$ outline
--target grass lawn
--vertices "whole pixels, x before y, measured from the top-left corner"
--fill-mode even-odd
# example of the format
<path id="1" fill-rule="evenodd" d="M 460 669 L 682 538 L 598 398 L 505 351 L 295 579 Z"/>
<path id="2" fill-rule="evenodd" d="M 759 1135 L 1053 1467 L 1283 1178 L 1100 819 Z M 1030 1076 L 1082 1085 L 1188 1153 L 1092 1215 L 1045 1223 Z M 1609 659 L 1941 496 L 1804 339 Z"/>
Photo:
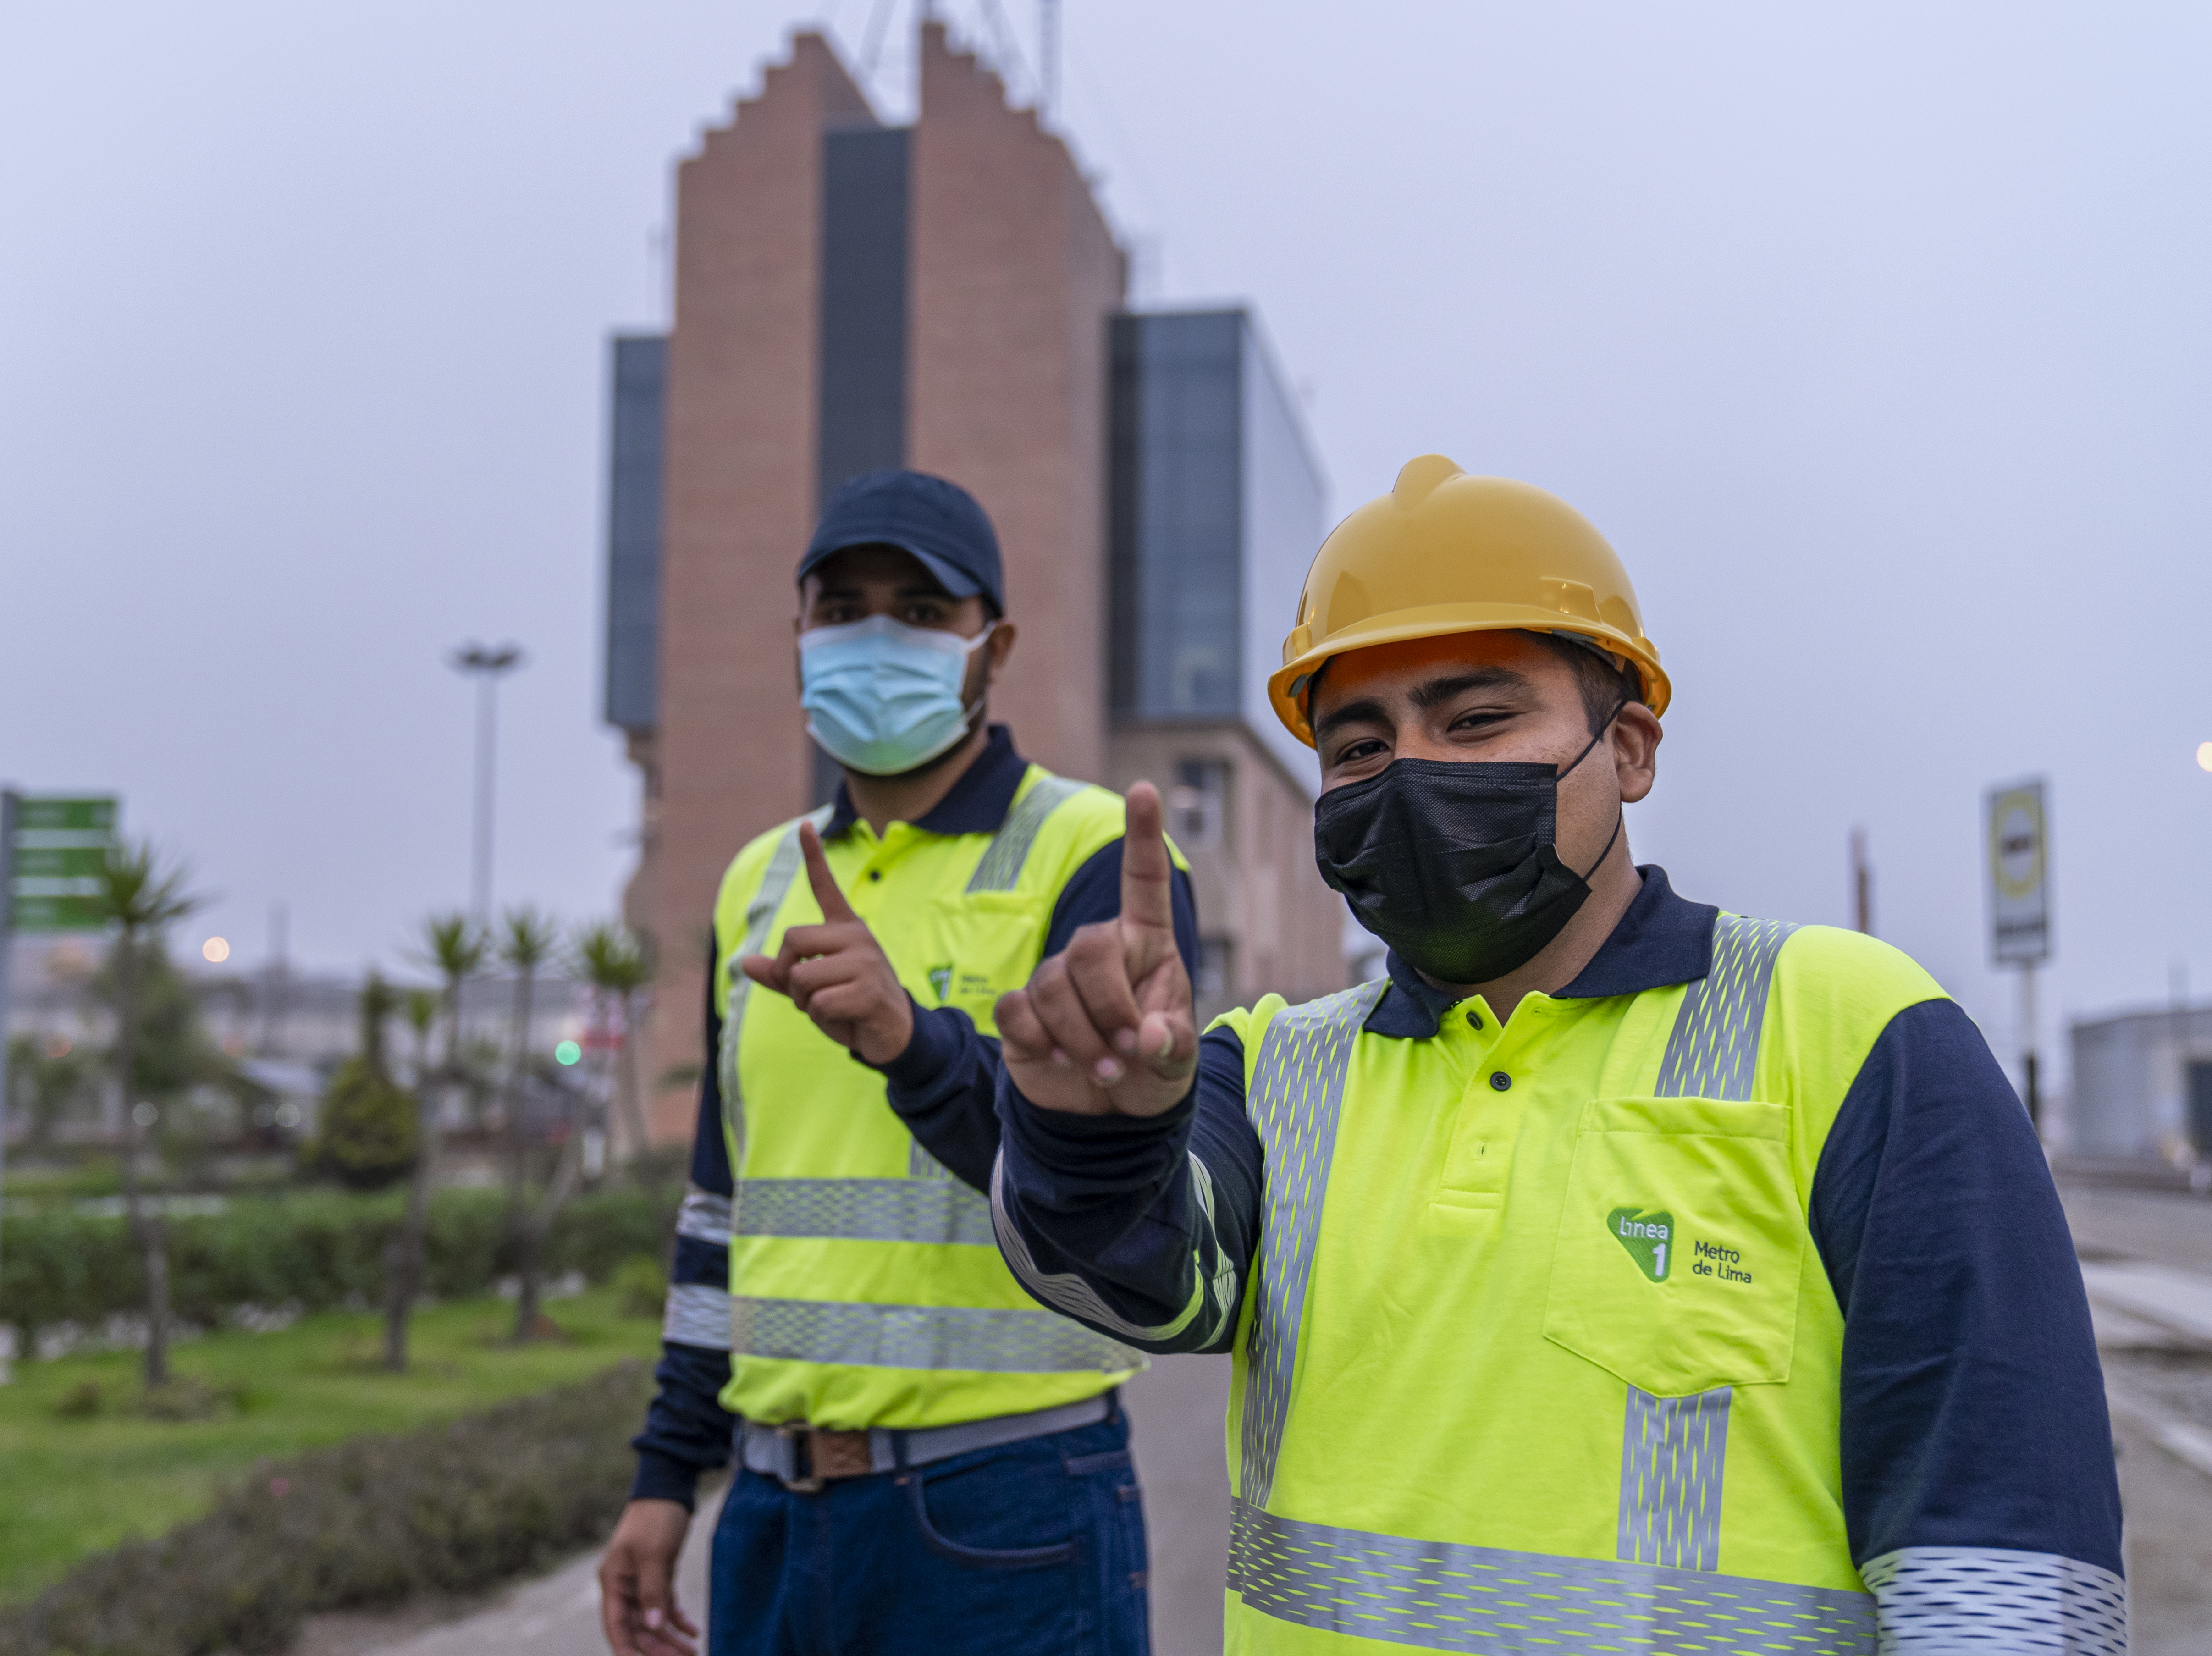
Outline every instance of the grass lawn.
<path id="1" fill-rule="evenodd" d="M 400 1432 L 585 1377 L 625 1358 L 653 1359 L 659 1349 L 658 1320 L 620 1316 L 616 1289 L 599 1288 L 546 1307 L 568 1338 L 515 1348 L 505 1343 L 514 1310 L 498 1299 L 453 1302 L 419 1313 L 414 1320 L 411 1373 L 393 1376 L 380 1368 L 381 1318 L 374 1313 L 331 1313 L 304 1319 L 282 1333 L 220 1333 L 172 1349 L 172 1372 L 234 1398 L 210 1419 L 177 1422 L 151 1420 L 137 1412 L 143 1357 L 130 1352 L 16 1363 L 14 1384 L 0 1389 L 0 1604 L 30 1597 L 80 1557 L 131 1537 L 151 1537 L 209 1508 L 217 1493 L 262 1457 L 285 1456 L 365 1434 Z M 58 1416 L 56 1403 L 88 1380 L 99 1385 L 103 1406 L 90 1418 Z"/>

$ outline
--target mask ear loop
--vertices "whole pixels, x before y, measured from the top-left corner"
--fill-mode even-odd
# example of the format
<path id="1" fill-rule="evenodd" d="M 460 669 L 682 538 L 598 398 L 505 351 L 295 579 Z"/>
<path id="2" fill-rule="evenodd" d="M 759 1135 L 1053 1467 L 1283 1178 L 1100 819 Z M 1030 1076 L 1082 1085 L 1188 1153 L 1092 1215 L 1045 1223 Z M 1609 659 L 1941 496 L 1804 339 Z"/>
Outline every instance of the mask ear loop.
<path id="1" fill-rule="evenodd" d="M 972 729 L 975 719 L 983 708 L 988 699 L 989 677 L 987 670 L 984 684 L 974 703 L 963 707 L 963 728 Z M 1001 618 L 989 620 L 982 631 L 966 645 L 965 656 L 971 657 L 986 644 L 1002 621 Z"/>
<path id="2" fill-rule="evenodd" d="M 1576 769 L 1595 746 L 1632 698 L 1625 691 L 1585 747 L 1574 761 L 1558 773 L 1555 782 Z M 1625 813 L 1617 811 L 1615 826 L 1604 848 L 1588 870 L 1579 877 L 1586 885 L 1589 877 L 1603 864 L 1625 826 Z"/>
<path id="3" fill-rule="evenodd" d="M 1555 780 L 1561 780 L 1577 768 L 1603 738 L 1614 721 L 1632 698 L 1625 691 L 1620 698 L 1591 737 L 1589 742 L 1574 760 L 1558 772 Z"/>

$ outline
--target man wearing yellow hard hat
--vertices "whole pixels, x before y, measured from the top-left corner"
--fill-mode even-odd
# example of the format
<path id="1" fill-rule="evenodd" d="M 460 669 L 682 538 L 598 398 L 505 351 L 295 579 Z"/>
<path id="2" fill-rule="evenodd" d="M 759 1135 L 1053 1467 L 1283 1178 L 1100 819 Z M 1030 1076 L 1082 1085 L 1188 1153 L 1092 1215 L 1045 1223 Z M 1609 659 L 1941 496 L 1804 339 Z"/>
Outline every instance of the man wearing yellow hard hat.
<path id="1" fill-rule="evenodd" d="M 1553 496 L 1429 455 L 1336 528 L 1313 563 L 1271 691 L 1280 716 L 1320 757 L 1316 851 L 1322 875 L 1389 949 L 1388 977 L 1299 1007 L 1272 995 L 1197 1034 L 1172 929 L 1157 795 L 1132 789 L 1120 918 L 1091 926 L 996 1008 L 1006 1065 L 993 1211 L 1001 1251 L 1040 1301 L 1150 1350 L 1234 1353 L 1227 1448 L 1234 1495 L 1225 1641 L 1232 1652 L 1894 1653 L 2125 1650 L 2119 1510 L 2099 1361 L 2066 1225 L 2027 1117 L 1973 1025 L 1912 960 L 1860 934 L 1747 917 L 1686 899 L 1631 856 L 1621 809 L 1650 793 L 1671 687 L 1620 562 L 1590 524 Z"/>

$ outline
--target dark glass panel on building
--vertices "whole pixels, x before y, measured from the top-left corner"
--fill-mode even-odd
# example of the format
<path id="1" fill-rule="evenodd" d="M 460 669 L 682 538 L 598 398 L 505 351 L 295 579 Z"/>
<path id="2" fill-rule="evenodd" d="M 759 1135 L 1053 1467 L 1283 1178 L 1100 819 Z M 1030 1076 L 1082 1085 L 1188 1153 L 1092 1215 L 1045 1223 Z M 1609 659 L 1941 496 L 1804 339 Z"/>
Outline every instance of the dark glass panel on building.
<path id="1" fill-rule="evenodd" d="M 820 313 L 817 501 L 824 504 L 837 485 L 856 475 L 905 463 L 909 171 L 908 130 L 863 126 L 824 134 L 822 283 Z M 833 800 L 842 775 L 837 763 L 817 746 L 811 755 L 811 793 L 817 806 Z"/>
<path id="2" fill-rule="evenodd" d="M 823 502 L 843 480 L 871 470 L 899 466 L 904 462 L 909 135 L 906 129 L 854 128 L 824 134 L 817 498 Z"/>
<path id="3" fill-rule="evenodd" d="M 1111 690 L 1115 715 L 1133 720 L 1234 717 L 1239 713 L 1242 514 L 1241 313 L 1120 316 L 1112 324 L 1111 480 L 1109 488 Z"/>
<path id="4" fill-rule="evenodd" d="M 662 558 L 666 344 L 660 336 L 617 337 L 611 343 L 611 376 L 605 717 L 612 725 L 634 732 L 648 732 L 657 727 Z"/>

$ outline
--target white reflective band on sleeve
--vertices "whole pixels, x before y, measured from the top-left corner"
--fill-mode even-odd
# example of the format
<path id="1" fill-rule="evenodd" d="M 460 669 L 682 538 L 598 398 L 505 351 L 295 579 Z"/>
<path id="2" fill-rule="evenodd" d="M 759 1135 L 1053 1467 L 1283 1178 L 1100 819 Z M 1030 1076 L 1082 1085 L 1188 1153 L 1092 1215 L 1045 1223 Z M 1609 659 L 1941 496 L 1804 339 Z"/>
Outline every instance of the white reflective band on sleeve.
<path id="1" fill-rule="evenodd" d="M 1201 1244 L 1194 1258 L 1200 1279 L 1212 1293 L 1212 1307 L 1201 1331 L 1199 1349 L 1212 1345 L 1228 1328 L 1236 1317 L 1241 1286 L 1236 1263 L 1222 1245 L 1218 1235 L 1216 1195 L 1210 1171 L 1195 1152 L 1189 1152 L 1190 1195 L 1203 1222 Z M 1212 1263 L 1209 1273 L 1206 1265 L 1209 1256 Z"/>
<path id="2" fill-rule="evenodd" d="M 1875 1602 L 1867 1594 L 1626 1562 L 1573 1558 L 1379 1535 L 1283 1518 L 1238 1500 L 1234 1502 L 1228 1585 L 1251 1610 L 1317 1630 L 1432 1650 L 1478 1653 L 1485 1656 L 1875 1656 L 1876 1647 Z"/>
<path id="3" fill-rule="evenodd" d="M 1263 1213 L 1253 1285 L 1259 1296 L 1249 1331 L 1241 1437 L 1240 1494 L 1256 1506 L 1264 1506 L 1271 1493 L 1273 1471 L 1291 1400 L 1300 1327 L 1319 1230 L 1339 1112 L 1355 1038 L 1389 985 L 1384 978 L 1279 1013 L 1270 1021 L 1261 1038 L 1245 1106 L 1263 1148 Z"/>
<path id="4" fill-rule="evenodd" d="M 1141 1355 L 1051 1312 L 762 1299 L 732 1296 L 732 1349 L 735 1355 L 835 1364 L 1003 1373 L 1123 1372 L 1145 1367 Z"/>
<path id="5" fill-rule="evenodd" d="M 1190 1299 L 1176 1318 L 1158 1325 L 1139 1325 L 1117 1315 L 1086 1282 L 1073 1273 L 1047 1273 L 1038 1264 L 1006 1209 L 1004 1196 L 1004 1147 L 994 1164 L 990 1203 L 992 1217 L 1002 1256 L 1017 1277 L 1031 1294 L 1063 1314 L 1109 1330 L 1122 1337 L 1164 1342 L 1182 1331 L 1197 1313 L 1203 1301 L 1203 1284 L 1194 1282 Z"/>
<path id="6" fill-rule="evenodd" d="M 1761 1028 L 1776 961 L 1795 925 L 1723 914 L 1717 918 L 1709 972 L 1687 986 L 1660 1067 L 1656 1092 L 1662 1097 L 1698 1097 L 1729 1102 L 1750 1099 Z"/>
<path id="7" fill-rule="evenodd" d="M 665 1341 L 714 1350 L 728 1350 L 731 1346 L 731 1298 L 725 1288 L 714 1285 L 690 1284 L 672 1287 L 665 1306 L 664 1337 Z"/>
<path id="8" fill-rule="evenodd" d="M 965 1185 L 948 1179 L 882 1178 L 825 1179 L 742 1179 L 738 1186 L 737 1234 L 750 1237 L 827 1238 L 983 1246 L 994 1245 L 991 1210 L 986 1197 Z"/>
<path id="9" fill-rule="evenodd" d="M 2126 1595 L 2123 1579 L 2107 1569 L 2057 1555 L 2010 1549 L 1928 1546 L 1899 1549 L 1866 1562 L 1860 1573 L 1879 1606 L 1881 1656 L 1972 1656 L 1973 1653 L 2048 1653 L 2051 1656 L 2125 1656 L 2128 1642 Z"/>
<path id="10" fill-rule="evenodd" d="M 677 1233 L 700 1241 L 726 1245 L 731 1234 L 732 1213 L 730 1198 L 708 1193 L 695 1186 L 689 1189 L 678 1211 Z"/>

